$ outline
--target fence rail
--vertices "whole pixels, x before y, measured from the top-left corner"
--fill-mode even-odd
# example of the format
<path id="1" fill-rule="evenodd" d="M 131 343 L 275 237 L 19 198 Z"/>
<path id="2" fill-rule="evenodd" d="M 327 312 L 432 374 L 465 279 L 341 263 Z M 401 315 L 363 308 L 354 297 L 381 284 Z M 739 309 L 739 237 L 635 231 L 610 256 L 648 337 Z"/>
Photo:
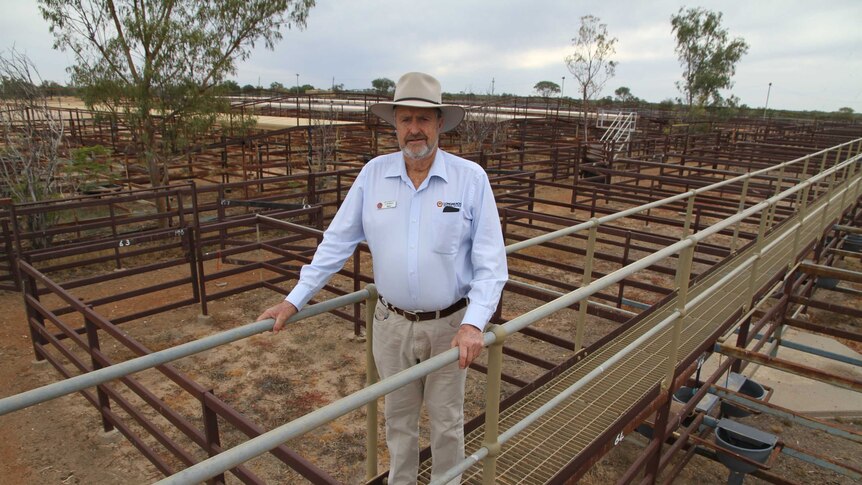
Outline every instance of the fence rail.
<path id="1" fill-rule="evenodd" d="M 749 311 L 761 287 L 786 271 L 807 247 L 860 198 L 860 153 L 862 138 L 805 156 L 602 217 L 507 246 L 509 254 L 579 233 L 588 235 L 587 257 L 594 251 L 597 230 L 610 222 L 661 208 L 685 206 L 684 226 L 679 240 L 592 282 L 592 267 L 584 268 L 584 285 L 485 333 L 485 345 L 490 347 L 485 437 L 473 454 L 447 476 L 454 477 L 483 460 L 486 481 L 492 481 L 500 448 L 586 386 L 656 339 L 662 350 L 651 353 L 668 356 L 649 368 L 649 384 L 669 386 L 677 375 L 679 365 L 711 326 L 721 326 L 728 315 L 706 319 L 707 324 L 686 341 L 684 331 L 694 319 L 690 316 L 731 284 L 736 296 L 726 307 L 732 314 Z M 516 421 L 505 421 L 507 427 L 500 435 L 499 408 L 500 357 L 505 338 L 560 310 L 579 304 L 579 314 L 574 331 L 576 353 L 581 351 L 585 312 L 591 296 L 669 257 L 677 257 L 676 296 L 667 302 L 667 313 L 654 312 L 655 319 L 620 350 L 590 353 L 596 366 L 552 395 L 542 406 Z M 452 349 L 391 378 L 374 383 L 372 368 L 368 387 L 172 475 L 159 483 L 196 483 L 233 469 L 245 475 L 240 464 L 316 427 L 363 405 L 374 406 L 378 397 L 457 360 L 457 351 Z M 90 387 L 270 329 L 272 321 L 256 322 L 194 342 L 99 369 L 45 387 L 0 400 L 0 415 Z M 694 199 L 731 188 L 740 191 L 740 211 L 700 230 L 694 229 Z M 694 248 L 710 238 L 733 233 L 730 261 L 692 280 Z M 291 322 L 365 299 L 373 299 L 373 287 L 312 305 L 293 318 Z M 56 317 L 33 300 L 27 314 L 34 332 L 34 345 L 43 345 L 48 335 L 37 331 L 43 319 Z M 773 195 L 759 202 L 751 201 L 750 184 L 765 177 L 777 180 Z M 784 188 L 788 168 L 804 165 L 800 173 L 808 174 L 808 168 L 818 162 L 821 168 L 817 174 Z M 753 219 L 757 221 L 756 237 L 741 248 L 737 236 L 742 225 Z M 49 287 L 53 283 L 30 264 L 21 263 L 32 287 L 36 280 Z M 69 305 L 86 316 L 97 320 L 98 316 L 81 303 L 69 299 Z M 793 212 L 780 220 L 775 214 L 780 203 Z M 376 458 L 369 456 L 368 479 L 376 474 Z M 377 430 L 369 428 L 369 440 Z"/>

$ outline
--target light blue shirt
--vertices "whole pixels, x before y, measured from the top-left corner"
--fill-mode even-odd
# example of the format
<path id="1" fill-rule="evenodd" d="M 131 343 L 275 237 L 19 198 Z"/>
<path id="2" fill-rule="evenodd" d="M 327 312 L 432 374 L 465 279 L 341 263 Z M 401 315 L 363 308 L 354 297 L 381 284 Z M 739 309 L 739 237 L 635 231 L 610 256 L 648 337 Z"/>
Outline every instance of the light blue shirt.
<path id="1" fill-rule="evenodd" d="M 379 293 L 392 305 L 410 311 L 434 311 L 444 309 L 466 296 L 470 301 L 462 322 L 484 329 L 496 307 L 507 278 L 506 254 L 496 205 L 487 175 L 479 165 L 438 149 L 428 175 L 417 190 L 408 176 L 402 153 L 398 152 L 373 159 L 362 169 L 327 230 L 310 264 L 302 268 L 299 282 L 285 299 L 300 309 L 320 290 L 334 273 L 339 271 L 361 241 L 366 240 L 372 253 L 374 279 Z"/>

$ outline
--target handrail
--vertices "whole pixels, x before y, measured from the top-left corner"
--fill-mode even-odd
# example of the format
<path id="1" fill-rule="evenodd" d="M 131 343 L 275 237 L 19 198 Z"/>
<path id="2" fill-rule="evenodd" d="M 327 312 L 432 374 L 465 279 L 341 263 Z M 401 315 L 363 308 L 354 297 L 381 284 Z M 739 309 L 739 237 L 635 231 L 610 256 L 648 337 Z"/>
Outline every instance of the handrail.
<path id="1" fill-rule="evenodd" d="M 510 245 L 506 247 L 507 255 L 529 247 L 551 241 L 560 237 L 571 235 L 590 228 L 597 224 L 604 224 L 651 209 L 660 207 L 730 185 L 748 180 L 757 176 L 810 159 L 816 156 L 823 155 L 832 150 L 856 143 L 862 144 L 862 138 L 851 141 L 791 160 L 780 164 L 750 172 L 728 179 L 659 200 L 647 203 L 565 228 Z M 834 167 L 806 179 L 813 183 L 835 173 Z M 860 160 L 860 154 L 858 154 L 845 162 L 851 162 Z M 734 217 L 734 224 L 745 217 Z"/>
<path id="2" fill-rule="evenodd" d="M 600 138 L 600 141 L 605 142 L 610 141 L 616 143 L 620 142 L 625 137 L 627 142 L 636 124 L 637 116 L 637 112 L 633 111 L 626 113 L 624 116 L 621 111 L 616 113 L 614 119 Z M 607 117 L 608 113 L 603 113 L 603 117 Z"/>
<path id="3" fill-rule="evenodd" d="M 142 356 L 14 395 L 0 399 L 0 416 L 37 404 L 107 382 L 137 372 L 151 368 L 210 349 L 271 330 L 274 323 L 274 319 L 266 319 L 235 328 L 190 342 Z M 292 323 L 308 317 L 328 312 L 336 308 L 359 302 L 365 299 L 369 293 L 368 288 L 344 295 L 316 304 L 307 306 L 286 321 Z"/>
<path id="4" fill-rule="evenodd" d="M 408 383 L 425 376 L 457 360 L 457 348 L 449 350 L 303 416 L 181 471 L 158 482 L 160 484 L 186 484 L 200 482 L 253 458 L 291 439 L 371 402 Z M 696 244 L 706 231 L 700 231 L 596 280 L 590 284 L 566 294 L 517 317 L 500 326 L 500 330 L 484 333 L 483 344 L 487 347 L 499 339 L 523 329 L 553 313 L 568 307 L 622 280 L 631 274 Z M 495 446 L 500 445 L 530 425 L 537 419 L 628 354 L 641 343 L 677 321 L 685 312 L 677 310 L 625 348 L 536 411 L 514 425 L 499 436 Z M 802 188 L 800 184 L 747 209 L 743 213 L 720 222 L 728 226 L 745 217 L 762 210 L 766 211 L 776 202 L 793 194 Z M 484 446 L 434 483 L 445 483 L 489 455 L 489 446 Z M 857 162 L 861 157 L 857 155 L 803 182 L 810 184 Z M 747 269 L 757 261 L 758 257 L 751 257 L 741 266 L 724 276 L 720 281 L 726 281 Z M 702 301 L 709 294 L 700 294 L 683 306 L 687 310 Z M 578 226 L 582 229 L 598 225 L 598 220 L 594 219 Z"/>
<path id="5" fill-rule="evenodd" d="M 158 483 L 190 483 L 207 479 L 271 449 L 296 436 L 370 402 L 414 380 L 422 377 L 457 360 L 457 349 L 450 350 L 297 419 L 201 462 L 163 480 Z M 859 174 L 854 170 L 861 157 L 858 153 L 779 193 L 713 225 L 623 267 L 578 289 L 566 294 L 513 319 L 501 326 L 498 332 L 484 334 L 484 344 L 488 346 L 509 334 L 516 332 L 549 315 L 586 299 L 601 290 L 622 280 L 632 273 L 646 268 L 658 261 L 692 247 L 705 238 L 731 226 L 760 211 L 768 212 L 778 202 L 846 169 L 846 179 L 855 178 L 857 193 L 859 189 Z M 270 319 L 250 324 L 58 382 L 0 400 L 0 416 L 10 412 L 99 384 L 269 330 L 274 322 Z M 752 172 L 658 201 L 646 204 L 507 246 L 507 254 L 587 229 L 593 230 L 602 224 L 639 212 L 696 196 L 700 193 L 735 183 L 818 156 L 833 150 L 856 144 L 862 148 L 861 138 L 771 167 Z M 366 289 L 306 307 L 290 319 L 290 323 L 365 299 L 372 293 Z M 675 322 L 687 309 L 706 297 L 702 294 L 683 304 L 682 314 L 679 309 L 647 332 L 651 336 Z M 497 444 L 503 443 L 529 424 L 522 421 L 499 436 Z M 760 256 L 753 256 L 733 272 L 734 275 L 755 263 Z M 588 382 L 585 377 L 563 392 L 571 394 Z M 484 452 L 487 456 L 488 448 L 484 447 L 466 460 L 471 460 Z M 845 187 L 841 192 L 843 202 L 849 187 Z M 830 194 L 826 206 L 837 196 Z M 588 374 L 592 380 L 601 372 Z M 619 351 L 612 359 L 626 355 Z M 806 217 L 816 217 L 816 211 Z"/>

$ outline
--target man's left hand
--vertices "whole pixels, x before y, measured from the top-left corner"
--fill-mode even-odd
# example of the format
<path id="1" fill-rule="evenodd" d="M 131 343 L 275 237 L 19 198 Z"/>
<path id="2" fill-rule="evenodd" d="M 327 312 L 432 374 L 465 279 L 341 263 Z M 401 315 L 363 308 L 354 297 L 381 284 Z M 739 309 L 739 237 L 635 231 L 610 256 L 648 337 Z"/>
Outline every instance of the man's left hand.
<path id="1" fill-rule="evenodd" d="M 459 348 L 459 368 L 466 369 L 472 362 L 476 358 L 480 355 L 484 345 L 482 333 L 478 328 L 468 324 L 462 324 L 452 341 L 451 346 Z"/>

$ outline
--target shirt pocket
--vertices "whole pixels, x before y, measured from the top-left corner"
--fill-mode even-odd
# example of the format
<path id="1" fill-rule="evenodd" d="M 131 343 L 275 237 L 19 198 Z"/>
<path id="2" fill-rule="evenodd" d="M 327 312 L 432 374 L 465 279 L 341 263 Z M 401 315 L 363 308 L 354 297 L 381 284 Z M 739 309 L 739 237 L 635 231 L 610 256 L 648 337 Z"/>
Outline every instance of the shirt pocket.
<path id="1" fill-rule="evenodd" d="M 465 221 L 461 211 L 455 212 L 441 212 L 436 213 L 433 219 L 434 223 L 432 228 L 433 236 L 433 243 L 432 248 L 435 253 L 453 255 L 457 252 L 461 242 L 462 233 L 464 229 Z"/>

